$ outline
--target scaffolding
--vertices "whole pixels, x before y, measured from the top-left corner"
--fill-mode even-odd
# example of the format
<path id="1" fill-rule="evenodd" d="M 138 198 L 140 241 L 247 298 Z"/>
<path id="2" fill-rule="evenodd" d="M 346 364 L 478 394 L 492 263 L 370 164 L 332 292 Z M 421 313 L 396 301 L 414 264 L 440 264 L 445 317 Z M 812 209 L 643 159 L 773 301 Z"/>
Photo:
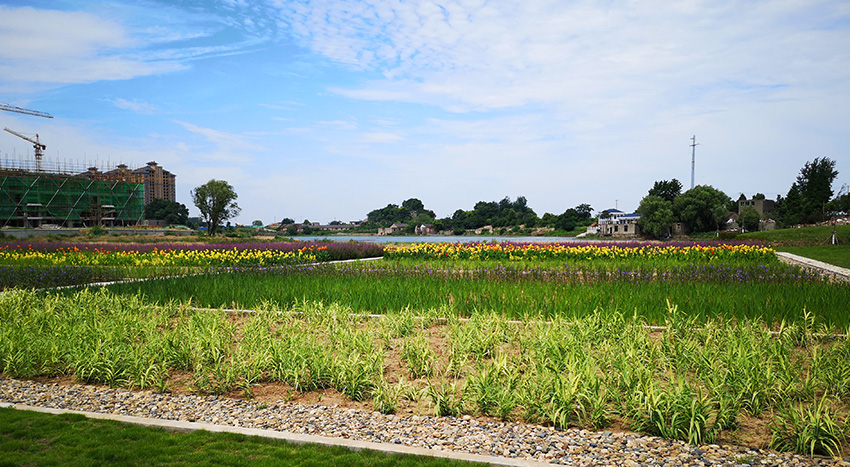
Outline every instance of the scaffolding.
<path id="1" fill-rule="evenodd" d="M 0 227 L 19 227 L 30 228 L 50 226 L 64 227 L 131 226 L 140 224 L 144 218 L 144 190 L 143 177 L 122 164 L 111 170 L 106 170 L 93 166 L 83 169 L 75 164 L 45 161 L 38 166 L 29 161 L 16 161 L 0 158 Z"/>

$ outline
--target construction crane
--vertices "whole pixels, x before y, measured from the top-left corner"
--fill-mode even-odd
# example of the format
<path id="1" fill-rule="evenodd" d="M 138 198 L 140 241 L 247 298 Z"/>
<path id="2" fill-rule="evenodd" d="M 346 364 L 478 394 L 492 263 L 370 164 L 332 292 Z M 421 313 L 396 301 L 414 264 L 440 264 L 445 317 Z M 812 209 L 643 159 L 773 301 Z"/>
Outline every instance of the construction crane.
<path id="1" fill-rule="evenodd" d="M 0 103 L 0 110 L 2 110 L 30 115 L 38 116 L 46 118 L 53 118 L 53 116 L 48 113 L 35 110 L 27 109 L 19 107 L 6 104 Z"/>
<path id="2" fill-rule="evenodd" d="M 40 143 L 38 134 L 35 135 L 35 139 L 33 139 L 8 128 L 4 128 L 4 130 L 25 140 L 33 143 L 35 152 L 36 168 L 36 172 L 41 172 L 41 161 L 43 156 L 43 152 L 46 148 L 46 145 Z"/>

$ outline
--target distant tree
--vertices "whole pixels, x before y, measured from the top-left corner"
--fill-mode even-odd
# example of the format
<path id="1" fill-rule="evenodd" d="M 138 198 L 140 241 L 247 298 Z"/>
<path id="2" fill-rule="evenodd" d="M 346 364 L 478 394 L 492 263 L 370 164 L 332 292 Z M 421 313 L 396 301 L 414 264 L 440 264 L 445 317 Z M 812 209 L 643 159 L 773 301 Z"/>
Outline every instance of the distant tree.
<path id="1" fill-rule="evenodd" d="M 285 218 L 281 220 L 280 224 L 282 225 L 295 224 L 295 222 L 293 219 L 289 218 Z"/>
<path id="2" fill-rule="evenodd" d="M 642 232 L 651 235 L 656 238 L 663 238 L 669 235 L 670 229 L 674 221 L 673 204 L 672 202 L 658 195 L 648 195 L 642 199 L 636 213 L 641 215 L 639 223 Z"/>
<path id="3" fill-rule="evenodd" d="M 145 219 L 154 220 L 162 220 L 169 224 L 176 224 L 187 225 L 189 212 L 188 208 L 181 203 L 162 199 L 153 199 L 150 203 L 145 206 Z"/>
<path id="4" fill-rule="evenodd" d="M 672 180 L 668 180 L 656 181 L 653 186 L 648 192 L 648 196 L 657 196 L 672 203 L 677 197 L 681 195 L 682 184 L 677 179 L 673 178 Z"/>
<path id="5" fill-rule="evenodd" d="M 785 223 L 812 223 L 825 220 L 825 205 L 833 196 L 832 184 L 839 172 L 835 170 L 836 162 L 828 158 L 816 158 L 810 162 L 806 162 L 788 193 L 786 200 L 793 200 L 785 208 L 786 221 L 793 221 Z"/>
<path id="6" fill-rule="evenodd" d="M 729 197 L 721 191 L 707 185 L 698 185 L 676 198 L 673 203 L 673 211 L 675 218 L 683 223 L 689 231 L 697 233 L 717 230 L 728 212 L 731 201 Z"/>
<path id="7" fill-rule="evenodd" d="M 307 219 L 305 219 L 302 223 L 302 225 L 311 225 L 311 222 Z"/>
<path id="8" fill-rule="evenodd" d="M 344 224 L 340 221 L 338 220 L 334 220 L 330 222 L 329 225 L 341 225 Z"/>
<path id="9" fill-rule="evenodd" d="M 262 220 L 255 220 L 252 222 L 252 226 L 255 227 L 263 227 L 264 224 Z"/>
<path id="10" fill-rule="evenodd" d="M 744 230 L 749 231 L 757 231 L 759 227 L 760 216 L 754 207 L 750 206 L 746 206 L 740 211 L 738 219 L 738 223 Z"/>
<path id="11" fill-rule="evenodd" d="M 753 197 L 754 200 L 762 200 L 766 199 L 766 196 L 764 194 L 760 193 L 756 193 Z"/>
<path id="12" fill-rule="evenodd" d="M 593 209 L 589 204 L 579 204 L 579 205 L 575 207 L 575 209 L 580 215 L 582 217 L 585 219 L 590 219 Z"/>
<path id="13" fill-rule="evenodd" d="M 236 203 L 237 195 L 231 185 L 225 181 L 212 179 L 205 184 L 195 188 L 191 192 L 194 203 L 199 210 L 203 219 L 207 222 L 209 235 L 215 235 L 218 224 L 238 215 L 241 209 Z"/>
<path id="14" fill-rule="evenodd" d="M 837 214 L 850 214 L 850 193 L 846 193 L 837 197 L 828 204 L 828 208 L 829 212 Z"/>
<path id="15" fill-rule="evenodd" d="M 411 212 L 415 211 L 416 212 L 421 212 L 425 210 L 424 205 L 422 201 L 416 198 L 410 198 L 410 199 L 403 201 L 401 207 Z"/>
<path id="16" fill-rule="evenodd" d="M 298 232 L 298 226 L 293 222 L 288 225 L 286 229 L 286 234 L 292 236 L 296 235 Z"/>

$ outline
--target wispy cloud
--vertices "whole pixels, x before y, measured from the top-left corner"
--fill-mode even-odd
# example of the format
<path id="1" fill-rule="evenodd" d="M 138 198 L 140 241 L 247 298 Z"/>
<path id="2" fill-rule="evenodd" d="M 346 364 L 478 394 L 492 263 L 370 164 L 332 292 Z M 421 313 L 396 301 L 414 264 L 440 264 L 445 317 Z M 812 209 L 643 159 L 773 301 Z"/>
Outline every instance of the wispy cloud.
<path id="1" fill-rule="evenodd" d="M 82 12 L 69 12 L 53 10 L 39 10 L 29 7 L 20 8 L 0 6 L 0 42 L 3 46 L 0 50 L 0 86 L 14 83 L 79 83 L 103 80 L 116 80 L 174 71 L 185 67 L 178 62 L 152 62 L 129 57 L 125 52 L 136 44 L 121 25 L 93 14 Z"/>
<path id="2" fill-rule="evenodd" d="M 216 150 L 201 157 L 209 160 L 228 161 L 235 162 L 248 163 L 253 162 L 254 158 L 251 152 L 264 151 L 268 149 L 250 141 L 248 136 L 235 134 L 227 132 L 199 126 L 191 123 L 175 120 L 173 122 L 181 126 L 188 131 L 201 136 L 208 142 L 214 145 Z"/>
<path id="3" fill-rule="evenodd" d="M 733 4 L 693 3 L 670 5 L 634 3 L 615 8 L 583 2 L 571 3 L 532 0 L 527 2 L 458 2 L 439 5 L 429 2 L 294 2 L 285 12 L 293 30 L 303 44 L 335 61 L 361 69 L 379 70 L 385 78 L 357 86 L 336 86 L 331 91 L 355 99 L 429 103 L 460 112 L 516 107 L 540 103 L 570 112 L 583 112 L 591 118 L 613 114 L 635 117 L 661 104 L 685 105 L 695 100 L 709 105 L 717 95 L 700 91 L 726 82 L 759 87 L 767 94 L 800 84 L 815 68 L 830 72 L 833 79 L 848 79 L 848 55 L 842 48 L 848 38 L 845 30 L 825 30 L 824 23 L 847 20 L 847 13 L 832 3 L 814 4 L 779 3 Z"/>
<path id="4" fill-rule="evenodd" d="M 114 105 L 119 108 L 129 110 L 139 114 L 148 115 L 152 115 L 157 111 L 156 107 L 152 104 L 134 99 L 135 100 L 128 100 L 121 98 L 113 100 Z"/>

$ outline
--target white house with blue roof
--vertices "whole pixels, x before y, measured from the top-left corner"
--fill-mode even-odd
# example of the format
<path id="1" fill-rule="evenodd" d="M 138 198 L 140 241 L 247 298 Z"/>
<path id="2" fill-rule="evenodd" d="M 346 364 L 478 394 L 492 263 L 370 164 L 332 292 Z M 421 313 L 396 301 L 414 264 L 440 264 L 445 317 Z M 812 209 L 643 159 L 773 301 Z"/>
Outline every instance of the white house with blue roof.
<path id="1" fill-rule="evenodd" d="M 640 236 L 640 229 L 638 223 L 640 219 L 640 215 L 636 213 L 626 213 L 617 209 L 608 209 L 601 213 L 598 220 L 598 230 L 600 235 L 604 236 L 619 237 L 624 238 Z"/>

